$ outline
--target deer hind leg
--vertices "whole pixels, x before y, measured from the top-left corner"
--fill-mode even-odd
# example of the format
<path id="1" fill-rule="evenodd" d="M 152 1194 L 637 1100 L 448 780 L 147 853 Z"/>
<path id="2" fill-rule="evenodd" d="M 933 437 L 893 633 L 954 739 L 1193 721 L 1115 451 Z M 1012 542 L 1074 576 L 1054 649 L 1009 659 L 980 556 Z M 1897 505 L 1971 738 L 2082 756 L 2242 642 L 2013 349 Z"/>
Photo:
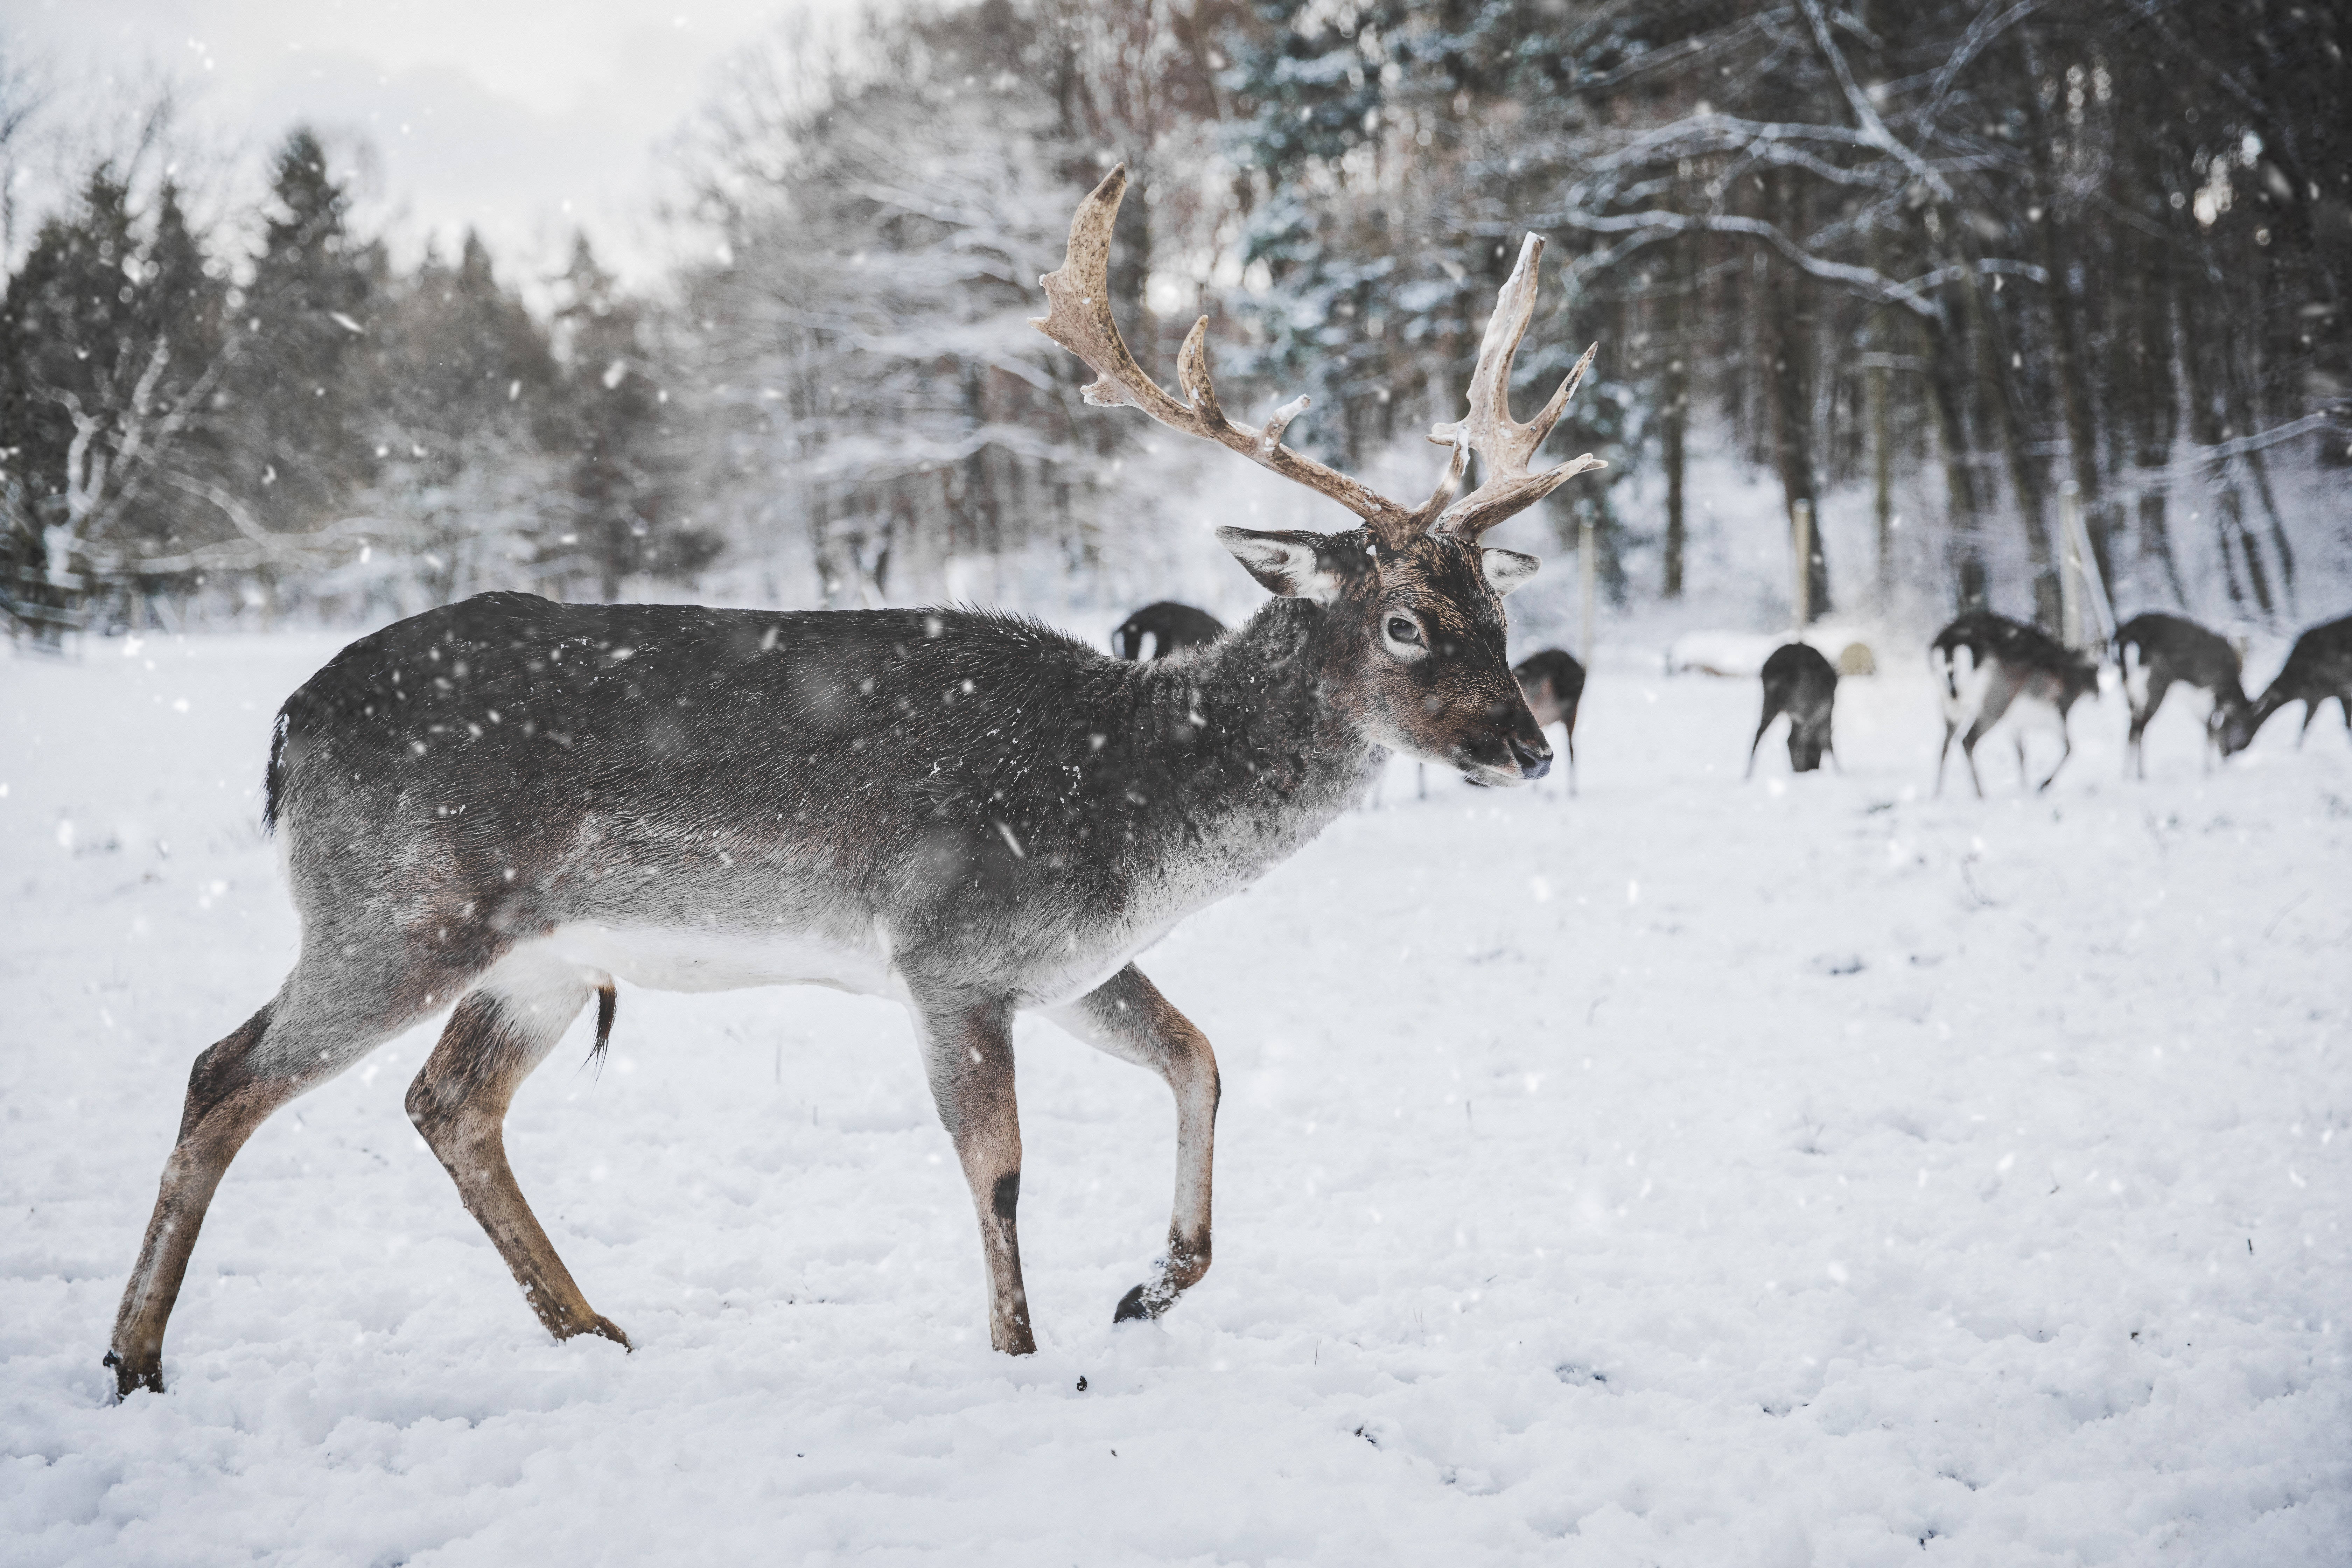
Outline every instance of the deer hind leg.
<path id="1" fill-rule="evenodd" d="M 1979 800 L 1984 798 L 1983 786 L 1974 761 L 1974 751 L 1990 723 L 1980 718 L 1961 735 L 1961 747 L 1971 781 Z"/>
<path id="2" fill-rule="evenodd" d="M 2168 679 L 2149 679 L 2144 704 L 2133 706 L 2126 746 L 2137 778 L 2145 780 L 2144 746 L 2144 731 L 2164 701 L 2171 683 Z"/>
<path id="3" fill-rule="evenodd" d="M 406 1092 L 407 1114 L 457 1186 L 462 1201 L 508 1265 L 542 1325 L 559 1341 L 591 1332 L 629 1347 L 624 1331 L 593 1310 L 560 1258 L 515 1181 L 505 1150 L 502 1127 L 512 1097 L 523 1080 L 550 1052 L 595 989 L 578 968 L 547 960 L 509 961 L 460 1000 L 434 1050 Z"/>
<path id="4" fill-rule="evenodd" d="M 2036 788 L 2036 794 L 2047 791 L 2071 755 L 2071 731 L 2062 713 L 2059 728 L 2062 748 L 2061 755 L 2048 774 Z"/>
<path id="5" fill-rule="evenodd" d="M 1752 778 L 1756 758 L 1762 738 L 1779 711 L 1779 708 L 1768 700 L 1763 710 L 1763 714 L 1752 741 L 1744 778 Z"/>
<path id="6" fill-rule="evenodd" d="M 924 1052 L 926 1070 L 939 1114 L 952 1141 L 974 1204 L 991 1288 L 990 1333 L 992 1349 L 1006 1354 L 1031 1354 L 1035 1350 L 1020 1263 L 1016 1219 L 1022 1158 L 1008 1004 L 1000 999 L 917 997 L 910 1003 Z"/>
<path id="7" fill-rule="evenodd" d="M 1050 1015 L 1057 1023 L 1104 1052 L 1158 1072 L 1175 1094 L 1178 1115 L 1176 1188 L 1167 1253 L 1155 1262 L 1152 1277 L 1130 1289 L 1117 1306 L 1114 1321 L 1157 1318 L 1205 1274 L 1211 1263 L 1212 1177 L 1214 1124 L 1220 1095 L 1219 1073 L 1210 1042 L 1131 963 L 1093 992 Z"/>
<path id="8" fill-rule="evenodd" d="M 118 1310 L 105 1363 L 115 1371 L 118 1396 L 142 1388 L 163 1393 L 160 1350 L 194 1245 L 216 1188 L 240 1147 L 276 1109 L 349 1068 L 457 989 L 464 980 L 447 971 L 357 971 L 343 960 L 320 961 L 314 952 L 341 951 L 331 942 L 313 944 L 273 999 L 236 1030 L 202 1053 L 192 1067 L 178 1137 L 163 1169 L 157 1200 Z"/>

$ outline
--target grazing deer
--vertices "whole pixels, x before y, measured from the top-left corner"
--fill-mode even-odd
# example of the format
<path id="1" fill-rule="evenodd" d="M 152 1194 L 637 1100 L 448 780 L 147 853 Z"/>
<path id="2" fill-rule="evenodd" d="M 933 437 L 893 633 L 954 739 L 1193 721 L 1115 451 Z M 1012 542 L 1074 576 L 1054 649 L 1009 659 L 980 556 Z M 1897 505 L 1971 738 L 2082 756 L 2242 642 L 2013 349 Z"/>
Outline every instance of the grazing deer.
<path id="1" fill-rule="evenodd" d="M 2282 707 L 2300 700 L 2305 706 L 2297 745 L 2301 744 L 2323 704 L 2331 697 L 2337 700 L 2348 731 L 2352 731 L 2352 616 L 2307 629 L 2297 637 L 2283 668 L 2252 707 L 2248 737 Z"/>
<path id="2" fill-rule="evenodd" d="M 1839 673 L 1821 652 L 1803 643 L 1790 643 L 1775 649 L 1761 668 L 1763 704 L 1745 776 L 1752 777 L 1758 748 L 1769 725 L 1784 711 L 1790 719 L 1787 743 L 1794 773 L 1816 771 L 1825 751 L 1835 760 L 1832 729 L 1833 706 Z"/>
<path id="3" fill-rule="evenodd" d="M 1548 647 L 1528 658 L 1512 669 L 1539 728 L 1561 724 L 1569 765 L 1569 794 L 1576 794 L 1575 724 L 1586 678 L 1585 667 L 1564 650 Z"/>
<path id="4" fill-rule="evenodd" d="M 1014 1013 L 1042 1010 L 1090 1044 L 1162 1075 L 1177 1101 L 1177 1178 L 1167 1253 L 1117 1307 L 1118 1320 L 1159 1316 L 1208 1268 L 1216 1067 L 1210 1045 L 1131 962 L 1181 919 L 1261 877 L 1349 808 L 1392 749 L 1496 785 L 1541 777 L 1551 755 L 1507 666 L 1504 599 L 1538 563 L 1478 537 L 1599 461 L 1528 468 L 1593 354 L 1590 352 L 1530 425 L 1509 417 L 1507 374 L 1532 312 L 1540 242 L 1530 235 L 1486 331 L 1464 419 L 1432 432 L 1453 449 L 1445 478 L 1421 506 L 1395 502 L 1280 444 L 1303 398 L 1257 429 L 1229 421 L 1212 387 L 1201 321 L 1179 357 L 1180 401 L 1139 368 L 1112 324 L 1106 263 L 1125 170 L 1109 174 L 1078 207 L 1039 328 L 1094 370 L 1086 397 L 1214 441 L 1347 507 L 1362 526 L 1331 534 L 1221 528 L 1219 540 L 1276 599 L 1210 649 L 1176 663 L 1126 664 L 1025 619 L 950 609 L 783 614 L 665 605 L 562 605 L 520 594 L 489 594 L 403 622 L 347 647 L 284 704 L 266 775 L 265 820 L 280 831 L 303 931 L 299 959 L 274 999 L 195 1060 L 178 1135 L 106 1357 L 121 1391 L 161 1388 L 164 1329 L 208 1204 L 231 1158 L 266 1116 L 443 1006 L 456 1009 L 406 1096 L 408 1112 L 553 1336 L 627 1336 L 589 1305 L 514 1182 L 500 1131 L 511 1097 L 588 1000 L 614 979 L 685 991 L 802 982 L 894 997 L 905 1005 L 975 1207 L 990 1284 L 991 1344 L 1010 1354 L 1034 1350 L 1014 1226 L 1022 1162 L 1012 1047 Z M 1473 452 L 1485 482 L 1454 500 Z"/>
<path id="5" fill-rule="evenodd" d="M 1132 661 L 1141 658 L 1145 637 L 1152 638 L 1150 659 L 1161 659 L 1184 649 L 1207 644 L 1225 633 L 1225 626 L 1205 611 L 1174 601 L 1160 601 L 1141 608 L 1128 618 L 1112 634 L 1112 647 L 1120 658 Z"/>
<path id="6" fill-rule="evenodd" d="M 2208 765 L 2216 752 L 2224 760 L 2251 743 L 2254 731 L 2253 710 L 2242 689 L 2240 655 L 2224 638 L 2184 618 L 2158 612 L 2139 615 L 2117 629 L 2115 646 L 2130 716 L 2127 742 L 2128 763 L 2137 777 L 2145 779 L 2143 731 L 2175 684 L 2203 691 L 2210 706 L 2204 719 Z"/>
<path id="7" fill-rule="evenodd" d="M 1939 755 L 1936 791 L 1939 795 L 1953 735 L 1965 729 L 1961 747 L 1979 799 L 1984 795 L 1972 753 L 1983 735 L 2014 708 L 2019 722 L 2015 736 L 2021 778 L 2027 776 L 2023 727 L 2031 722 L 2054 728 L 2062 742 L 2062 757 L 2036 789 L 2046 790 L 2072 752 L 2066 715 L 2077 700 L 2098 689 L 2098 667 L 2094 658 L 2069 650 L 2037 629 L 1986 611 L 1970 611 L 1958 618 L 1937 637 L 1929 651 L 1929 665 L 1937 676 L 1947 731 Z"/>

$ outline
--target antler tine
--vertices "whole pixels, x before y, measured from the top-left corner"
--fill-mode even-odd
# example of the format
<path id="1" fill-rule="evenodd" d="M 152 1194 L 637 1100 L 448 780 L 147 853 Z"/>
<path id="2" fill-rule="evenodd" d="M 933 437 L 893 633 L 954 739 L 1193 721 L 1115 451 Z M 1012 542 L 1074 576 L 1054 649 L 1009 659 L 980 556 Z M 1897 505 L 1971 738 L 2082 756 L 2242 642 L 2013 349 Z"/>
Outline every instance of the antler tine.
<path id="1" fill-rule="evenodd" d="M 1123 163 L 1113 168 L 1080 205 L 1073 217 L 1063 267 L 1039 279 L 1048 300 L 1048 314 L 1029 323 L 1079 357 L 1098 377 L 1080 390 L 1085 400 L 1095 406 L 1137 406 L 1161 423 L 1196 435 L 1213 434 L 1195 409 L 1171 397 L 1137 363 L 1118 331 L 1111 312 L 1108 279 L 1108 260 L 1116 216 L 1124 191 L 1127 172 Z"/>
<path id="2" fill-rule="evenodd" d="M 1413 515 L 1417 532 L 1425 531 L 1443 512 L 1458 489 L 1466 470 L 1469 449 L 1464 443 L 1454 440 L 1449 463 L 1429 500 Z M 1441 438 L 1433 434 L 1432 442 Z"/>
<path id="3" fill-rule="evenodd" d="M 1081 389 L 1086 402 L 1099 406 L 1133 406 L 1171 428 L 1213 440 L 1280 475 L 1324 494 L 1363 520 L 1388 549 L 1401 549 L 1426 529 L 1427 520 L 1355 480 L 1279 444 L 1287 424 L 1309 405 L 1304 396 L 1280 409 L 1262 431 L 1232 422 L 1223 413 L 1213 388 L 1205 343 L 1207 317 L 1196 321 L 1180 353 L 1178 370 L 1183 402 L 1167 393 L 1141 369 L 1119 334 L 1110 310 L 1108 265 L 1112 229 L 1127 181 L 1124 163 L 1114 167 L 1081 203 L 1072 221 L 1064 265 L 1040 279 L 1048 300 L 1048 314 L 1029 323 L 1083 360 L 1098 378 Z"/>
<path id="4" fill-rule="evenodd" d="M 1536 502 L 1576 475 L 1607 466 L 1589 453 L 1540 473 L 1530 472 L 1527 464 L 1558 422 L 1597 353 L 1597 342 L 1588 350 L 1532 423 L 1521 425 L 1509 416 L 1509 378 L 1517 348 L 1532 319 L 1543 240 L 1529 233 L 1487 323 L 1468 391 L 1469 412 L 1463 420 L 1433 426 L 1430 439 L 1454 445 L 1458 461 L 1465 449 L 1475 451 L 1489 470 L 1481 485 L 1437 516 L 1435 531 L 1468 541 Z"/>

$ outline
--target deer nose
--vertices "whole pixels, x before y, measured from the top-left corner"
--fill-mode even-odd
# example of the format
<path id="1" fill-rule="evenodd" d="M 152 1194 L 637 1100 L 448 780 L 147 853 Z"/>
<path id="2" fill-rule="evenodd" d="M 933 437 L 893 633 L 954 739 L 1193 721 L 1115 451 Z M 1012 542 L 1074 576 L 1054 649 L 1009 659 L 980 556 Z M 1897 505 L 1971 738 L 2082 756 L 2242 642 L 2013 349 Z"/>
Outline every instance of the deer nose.
<path id="1" fill-rule="evenodd" d="M 1552 763 L 1553 752 L 1539 732 L 1531 741 L 1516 734 L 1507 735 L 1506 744 L 1507 752 L 1525 781 L 1539 779 L 1547 774 Z"/>

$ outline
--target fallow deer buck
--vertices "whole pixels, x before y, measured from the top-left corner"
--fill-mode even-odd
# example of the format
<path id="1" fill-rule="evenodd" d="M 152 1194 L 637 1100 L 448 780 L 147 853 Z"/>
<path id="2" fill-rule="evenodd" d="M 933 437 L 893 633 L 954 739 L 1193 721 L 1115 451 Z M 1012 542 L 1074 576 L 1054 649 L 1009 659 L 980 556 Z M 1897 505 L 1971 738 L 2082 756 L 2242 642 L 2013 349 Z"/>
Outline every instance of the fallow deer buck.
<path id="1" fill-rule="evenodd" d="M 1362 526 L 1331 534 L 1221 528 L 1220 540 L 1276 598 L 1234 632 L 1188 660 L 1128 664 L 1024 619 L 952 610 L 781 614 L 665 605 L 572 606 L 492 594 L 407 620 L 351 645 L 285 703 L 265 782 L 303 928 L 299 960 L 274 999 L 195 1061 L 175 1147 L 105 1358 L 121 1391 L 161 1388 L 164 1329 L 208 1204 L 232 1156 L 266 1116 L 442 1006 L 456 1009 L 406 1097 L 408 1111 L 552 1335 L 627 1336 L 589 1305 L 514 1183 L 500 1129 L 515 1089 L 613 978 L 677 990 L 808 982 L 895 997 L 912 1015 L 929 1084 L 966 1177 L 982 1237 L 996 1350 L 1033 1351 L 1014 1222 L 1022 1166 L 1010 1025 L 1017 1010 L 1043 1010 L 1088 1043 L 1161 1074 L 1177 1100 L 1177 1178 L 1167 1253 L 1117 1307 L 1117 1319 L 1158 1316 L 1208 1268 L 1217 1069 L 1209 1044 L 1131 962 L 1184 916 L 1251 883 L 1349 807 L 1392 748 L 1496 785 L 1540 777 L 1551 757 L 1506 662 L 1504 598 L 1538 563 L 1478 538 L 1599 460 L 1528 468 L 1592 357 L 1590 351 L 1531 424 L 1509 417 L 1507 376 L 1533 309 L 1540 241 L 1529 235 L 1485 333 L 1464 419 L 1432 431 L 1453 453 L 1444 480 L 1422 505 L 1402 505 L 1281 445 L 1303 397 L 1255 429 L 1229 420 L 1213 391 L 1201 321 L 1179 357 L 1180 401 L 1140 370 L 1112 324 L 1106 260 L 1126 175 L 1115 168 L 1079 206 L 1040 328 L 1095 372 L 1084 396 L 1213 441 L 1348 508 Z M 1473 452 L 1485 482 L 1454 500 Z"/>
<path id="2" fill-rule="evenodd" d="M 2214 753 L 2225 760 L 2252 742 L 2255 727 L 2253 710 L 2242 689 L 2241 657 L 2227 640 L 2194 622 L 2168 614 L 2150 613 L 2136 616 L 2116 632 L 2115 647 L 2130 716 L 2126 744 L 2127 761 L 2137 778 L 2145 779 L 2144 731 L 2176 684 L 2204 694 L 2208 767 Z"/>
<path id="3" fill-rule="evenodd" d="M 2036 790 L 2046 790 L 2072 752 L 2066 717 L 2075 700 L 2098 689 L 2098 665 L 2093 658 L 2069 649 L 2033 627 L 1980 609 L 1962 615 L 1939 634 L 1929 649 L 1930 668 L 1937 675 L 1946 732 L 1938 761 L 1936 793 L 1940 795 L 1945 766 L 1955 733 L 1960 734 L 1964 757 L 1979 799 L 1984 795 L 1974 760 L 1974 750 L 1986 732 L 2013 710 L 2016 716 L 2013 731 L 2021 777 L 2027 777 L 2023 730 L 2031 725 L 2053 728 L 2062 742 L 2062 755 Z"/>

